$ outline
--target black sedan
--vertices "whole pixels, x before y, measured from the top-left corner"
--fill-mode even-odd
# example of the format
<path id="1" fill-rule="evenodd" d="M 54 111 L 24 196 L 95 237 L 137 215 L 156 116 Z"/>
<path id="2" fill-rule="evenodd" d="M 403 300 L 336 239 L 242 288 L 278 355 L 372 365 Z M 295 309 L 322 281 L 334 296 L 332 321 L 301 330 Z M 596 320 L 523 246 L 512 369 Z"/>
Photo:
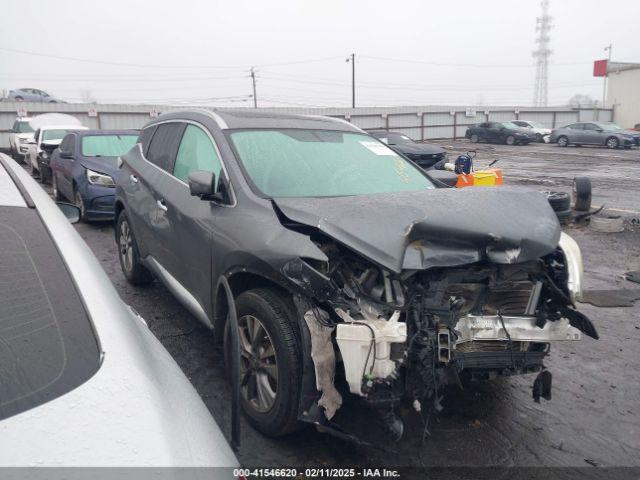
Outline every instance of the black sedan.
<path id="1" fill-rule="evenodd" d="M 501 143 L 509 145 L 525 145 L 536 140 L 536 134 L 525 128 L 522 128 L 511 122 L 486 122 L 470 126 L 466 132 L 465 137 L 471 140 L 472 144 L 480 141 L 484 141 L 492 143 Z"/>
<path id="2" fill-rule="evenodd" d="M 392 132 L 384 130 L 376 130 L 367 132 L 384 143 L 385 143 L 391 148 L 411 160 L 423 169 L 428 169 L 433 168 L 435 164 L 446 159 L 446 150 L 440 146 L 429 144 L 416 142 L 406 135 L 396 132 Z"/>

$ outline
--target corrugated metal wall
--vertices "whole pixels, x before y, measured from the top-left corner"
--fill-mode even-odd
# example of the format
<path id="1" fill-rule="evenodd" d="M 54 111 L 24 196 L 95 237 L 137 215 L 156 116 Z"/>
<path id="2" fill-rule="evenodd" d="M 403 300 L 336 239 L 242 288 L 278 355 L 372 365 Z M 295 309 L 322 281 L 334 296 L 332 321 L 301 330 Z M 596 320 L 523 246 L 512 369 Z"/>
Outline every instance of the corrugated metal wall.
<path id="1" fill-rule="evenodd" d="M 549 127 L 560 126 L 573 122 L 594 120 L 609 121 L 613 118 L 613 111 L 608 109 L 532 108 L 483 106 L 467 113 L 467 107 L 455 106 L 405 106 L 401 107 L 325 108 L 270 108 L 261 110 L 285 113 L 302 114 L 327 115 L 345 119 L 365 130 L 389 128 L 403 133 L 417 140 L 421 140 L 464 137 L 467 126 L 487 121 L 509 121 L 517 118 L 538 121 Z M 8 133 L 19 110 L 24 109 L 29 116 L 50 112 L 67 113 L 77 118 L 85 125 L 91 128 L 113 129 L 140 128 L 145 124 L 157 113 L 173 110 L 189 108 L 163 105 L 59 104 L 0 102 L 0 148 L 8 149 Z M 89 110 L 95 110 L 98 116 L 89 116 Z"/>

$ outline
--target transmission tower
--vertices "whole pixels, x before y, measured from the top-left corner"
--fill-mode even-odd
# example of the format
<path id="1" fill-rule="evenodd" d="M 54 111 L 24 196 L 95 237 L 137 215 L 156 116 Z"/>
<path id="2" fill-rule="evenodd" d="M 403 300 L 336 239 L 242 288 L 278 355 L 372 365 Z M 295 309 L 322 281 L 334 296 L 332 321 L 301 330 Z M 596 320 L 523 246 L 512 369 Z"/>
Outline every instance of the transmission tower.
<path id="1" fill-rule="evenodd" d="M 548 61 L 552 52 L 549 47 L 550 41 L 549 33 L 552 28 L 552 17 L 549 13 L 549 0 L 542 0 L 541 5 L 542 9 L 541 16 L 537 17 L 536 22 L 536 29 L 537 35 L 536 39 L 537 49 L 532 53 L 536 61 L 536 67 L 533 106 L 547 106 L 548 100 Z"/>

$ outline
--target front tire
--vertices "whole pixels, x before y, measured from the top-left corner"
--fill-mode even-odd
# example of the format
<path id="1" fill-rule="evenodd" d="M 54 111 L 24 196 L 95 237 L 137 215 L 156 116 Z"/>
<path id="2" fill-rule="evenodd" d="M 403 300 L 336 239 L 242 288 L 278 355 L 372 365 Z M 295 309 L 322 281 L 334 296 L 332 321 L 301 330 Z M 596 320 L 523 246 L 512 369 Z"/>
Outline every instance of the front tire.
<path id="1" fill-rule="evenodd" d="M 144 285 L 150 283 L 152 279 L 150 272 L 142 265 L 136 240 L 125 211 L 123 209 L 118 216 L 116 224 L 116 240 L 118 248 L 118 255 L 122 271 L 128 282 L 134 285 Z"/>
<path id="2" fill-rule="evenodd" d="M 620 144 L 618 138 L 614 137 L 609 137 L 606 141 L 606 146 L 611 149 L 615 149 L 619 148 Z"/>
<path id="3" fill-rule="evenodd" d="M 477 134 L 472 134 L 470 137 L 471 144 L 472 143 L 478 143 L 479 139 L 479 138 Z"/>
<path id="4" fill-rule="evenodd" d="M 559 138 L 558 136 L 557 142 L 558 146 L 562 147 L 566 147 L 570 144 L 569 143 L 568 137 L 564 136 L 560 136 Z"/>
<path id="5" fill-rule="evenodd" d="M 297 418 L 300 392 L 301 366 L 302 362 L 299 343 L 294 331 L 294 318 L 286 297 L 277 290 L 270 288 L 259 288 L 241 293 L 236 301 L 240 339 L 241 358 L 240 363 L 241 405 L 250 424 L 263 434 L 273 437 L 289 434 L 301 426 Z M 224 345 L 226 364 L 230 366 L 230 329 L 227 321 Z"/>
<path id="6" fill-rule="evenodd" d="M 505 142 L 507 145 L 511 146 L 515 145 L 516 141 L 514 136 L 512 135 L 510 135 L 506 137 Z"/>

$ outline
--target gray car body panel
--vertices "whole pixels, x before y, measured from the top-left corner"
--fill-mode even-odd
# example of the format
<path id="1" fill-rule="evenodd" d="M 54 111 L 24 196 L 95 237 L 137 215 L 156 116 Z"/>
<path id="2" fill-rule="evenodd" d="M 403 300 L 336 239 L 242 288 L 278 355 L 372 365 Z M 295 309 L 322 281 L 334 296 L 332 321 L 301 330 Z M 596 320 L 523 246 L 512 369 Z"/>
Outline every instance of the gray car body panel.
<path id="1" fill-rule="evenodd" d="M 620 146 L 631 146 L 636 145 L 640 146 L 640 132 L 629 130 L 609 130 L 599 131 L 591 129 L 585 129 L 584 126 L 589 125 L 603 126 L 603 124 L 596 122 L 576 122 L 553 130 L 551 135 L 550 142 L 556 143 L 561 136 L 567 137 L 570 144 L 589 145 L 606 145 L 606 140 L 612 137 L 618 139 Z M 573 125 L 582 125 L 583 129 L 574 129 L 569 127 Z M 632 141 L 629 137 L 633 137 Z"/>
<path id="2" fill-rule="evenodd" d="M 425 269 L 434 267 L 463 265 L 486 259 L 496 263 L 520 263 L 540 258 L 557 248 L 561 231 L 558 221 L 544 196 L 535 191 L 523 192 L 506 187 L 499 189 L 436 189 L 412 192 L 372 195 L 356 197 L 306 198 L 279 198 L 273 200 L 287 218 L 307 225 L 314 226 L 327 235 L 389 270 L 399 273 L 404 269 Z M 380 218 L 386 219 L 381 226 Z"/>
<path id="3" fill-rule="evenodd" d="M 77 388 L 60 397 L 0 422 L 0 466 L 154 466 L 181 467 L 204 466 L 237 466 L 238 462 L 220 430 L 195 390 L 172 358 L 139 317 L 121 301 L 96 258 L 48 196 L 21 168 L 13 164 L 12 169 L 29 194 L 65 262 L 89 314 L 102 350 L 102 364 L 94 376 Z"/>

